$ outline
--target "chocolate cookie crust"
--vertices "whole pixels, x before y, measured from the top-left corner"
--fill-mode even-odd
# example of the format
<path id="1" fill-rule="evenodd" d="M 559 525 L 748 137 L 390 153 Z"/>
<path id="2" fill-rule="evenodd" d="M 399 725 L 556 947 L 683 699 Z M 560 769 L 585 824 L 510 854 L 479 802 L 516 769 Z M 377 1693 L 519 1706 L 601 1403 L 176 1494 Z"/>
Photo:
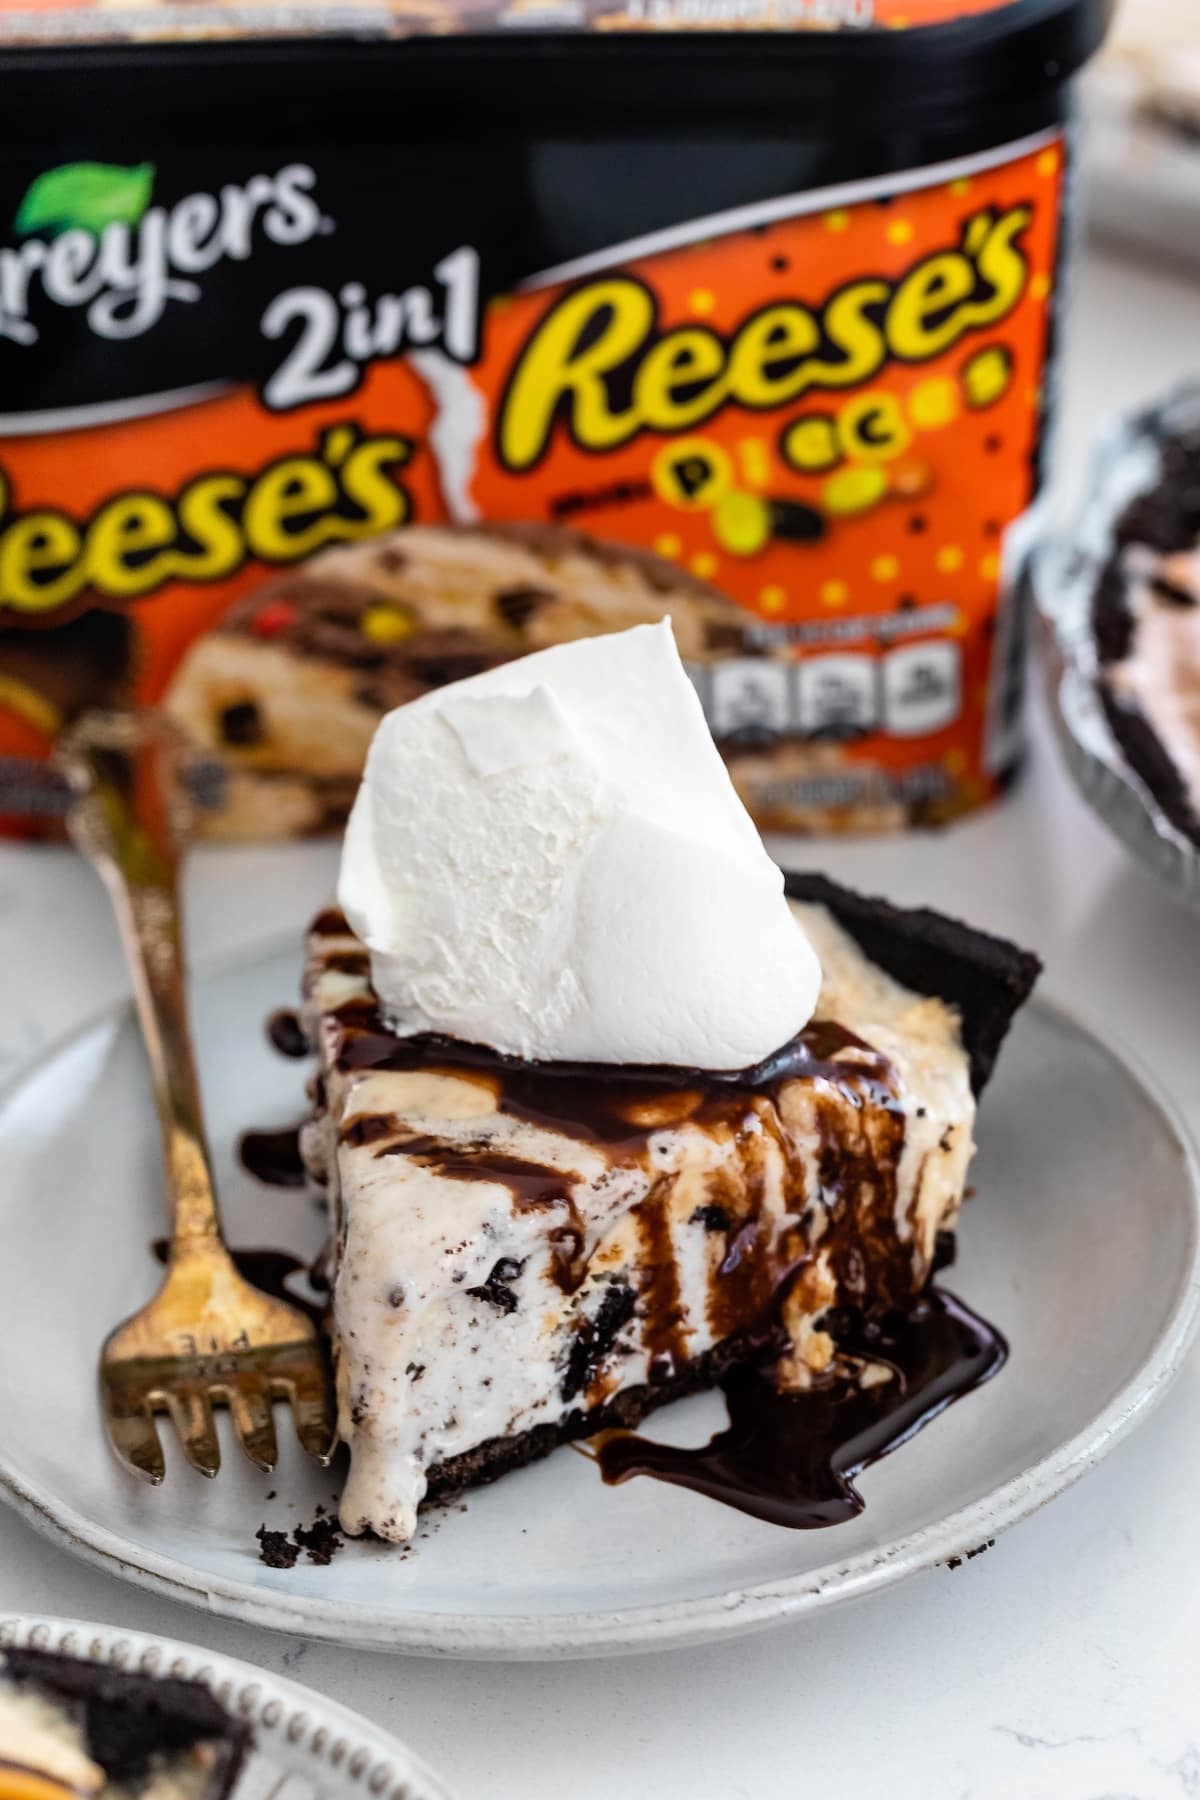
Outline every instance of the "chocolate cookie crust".
<path id="1" fill-rule="evenodd" d="M 1200 819 L 1192 805 L 1178 768 L 1145 714 L 1117 698 L 1108 682 L 1100 682 L 1100 697 L 1109 726 L 1127 762 L 1149 789 L 1164 816 L 1177 831 L 1200 847 Z"/>
<path id="2" fill-rule="evenodd" d="M 1109 672 L 1131 654 L 1138 622 L 1129 602 L 1130 573 L 1126 561 L 1127 551 L 1140 548 L 1164 556 L 1188 551 L 1200 543 L 1200 432 L 1199 428 L 1165 440 L 1161 447 L 1161 472 L 1156 485 L 1130 502 L 1115 525 L 1113 550 L 1100 572 L 1092 599 L 1092 625 L 1100 666 L 1098 691 L 1108 724 L 1128 764 L 1147 786 L 1171 826 L 1200 847 L 1200 821 L 1177 764 L 1144 712 L 1117 691 Z M 1200 634 L 1200 598 L 1151 580 L 1150 584 L 1167 604 L 1197 608 L 1196 628 Z"/>
<path id="3" fill-rule="evenodd" d="M 120 1671 L 67 1656 L 28 1648 L 6 1647 L 0 1654 L 0 1670 L 19 1686 L 38 1687 L 82 1706 L 88 1753 L 113 1782 L 138 1778 L 154 1755 L 178 1753 L 204 1742 L 220 1749 L 206 1800 L 225 1800 L 236 1780 L 250 1746 L 249 1728 L 233 1719 L 201 1683 Z"/>
<path id="4" fill-rule="evenodd" d="M 1035 954 L 932 909 L 902 909 L 879 897 L 866 896 L 815 873 L 786 872 L 784 888 L 791 899 L 826 906 L 869 959 L 914 993 L 940 998 L 959 1012 L 964 1046 L 969 1056 L 973 1092 L 978 1096 L 990 1078 L 1001 1045 L 1017 1011 L 1030 994 L 1043 965 Z"/>
<path id="5" fill-rule="evenodd" d="M 564 1444 L 595 1436 L 603 1430 L 636 1428 L 653 1410 L 689 1395 L 711 1389 L 731 1368 L 754 1352 L 763 1353 L 768 1347 L 765 1343 L 752 1345 L 742 1335 L 719 1343 L 668 1381 L 627 1389 L 597 1411 L 571 1411 L 562 1420 L 516 1435 L 493 1439 L 429 1470 L 426 1502 L 445 1500 L 469 1488 L 486 1484 L 543 1458 Z"/>

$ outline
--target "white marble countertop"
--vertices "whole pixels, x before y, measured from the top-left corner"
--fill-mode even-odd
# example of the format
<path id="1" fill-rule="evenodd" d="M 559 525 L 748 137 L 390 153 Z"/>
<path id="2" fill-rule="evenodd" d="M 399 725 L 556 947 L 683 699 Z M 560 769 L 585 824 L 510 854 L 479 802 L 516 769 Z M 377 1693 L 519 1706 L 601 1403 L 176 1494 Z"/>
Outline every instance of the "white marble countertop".
<path id="1" fill-rule="evenodd" d="M 1200 1629 L 1200 1361 L 1196 1358 L 1147 1426 L 1073 1490 L 998 1541 L 992 1553 L 803 1625 L 705 1649 L 618 1661 L 540 1665 L 450 1664 L 341 1651 L 225 1622 L 138 1591 L 66 1557 L 0 1508 L 0 1610 L 46 1611 L 179 1636 L 291 1674 L 391 1727 L 456 1784 L 464 1800 L 598 1800 L 618 1793 L 636 1800 L 788 1800 L 821 1792 L 905 1800 L 1166 1800 L 1200 1794 L 1200 1722 L 1195 1675 Z M 941 836 L 804 848 L 836 876 L 907 902 L 931 902 L 1034 945 L 1048 963 L 1047 986 L 1095 1026 L 1112 1025 L 1162 1079 L 1200 1134 L 1200 920 L 1177 909 L 1127 858 L 1072 793 L 1039 721 L 1030 772 L 1005 805 Z M 125 988 L 119 947 L 100 886 L 65 852 L 0 848 L 0 1075 Z M 1093 251 L 1080 274 L 1060 452 L 1074 469 L 1100 415 L 1151 395 L 1200 360 L 1200 289 L 1182 277 Z M 334 856 L 327 845 L 198 855 L 188 878 L 193 959 L 295 930 L 328 893 Z"/>

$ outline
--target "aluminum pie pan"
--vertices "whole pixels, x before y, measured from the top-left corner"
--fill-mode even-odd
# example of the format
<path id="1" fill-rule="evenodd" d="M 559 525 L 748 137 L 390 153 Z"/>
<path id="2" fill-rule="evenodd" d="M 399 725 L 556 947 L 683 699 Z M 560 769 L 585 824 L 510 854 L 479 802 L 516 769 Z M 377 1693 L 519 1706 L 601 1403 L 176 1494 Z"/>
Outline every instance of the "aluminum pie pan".
<path id="1" fill-rule="evenodd" d="M 1200 912 L 1200 847 L 1167 818 L 1150 788 L 1127 761 L 1105 715 L 1098 684 L 1100 665 L 1092 622 L 1092 600 L 1098 577 L 1113 547 L 1115 524 L 1130 501 L 1155 483 L 1160 471 L 1162 438 L 1200 426 L 1200 381 L 1180 385 L 1158 404 L 1112 421 L 1102 434 L 1089 469 L 1086 501 L 1070 534 L 1046 544 L 1030 565 L 1029 576 L 1038 613 L 1050 712 L 1065 763 L 1081 795 L 1126 848 L 1181 903 Z"/>

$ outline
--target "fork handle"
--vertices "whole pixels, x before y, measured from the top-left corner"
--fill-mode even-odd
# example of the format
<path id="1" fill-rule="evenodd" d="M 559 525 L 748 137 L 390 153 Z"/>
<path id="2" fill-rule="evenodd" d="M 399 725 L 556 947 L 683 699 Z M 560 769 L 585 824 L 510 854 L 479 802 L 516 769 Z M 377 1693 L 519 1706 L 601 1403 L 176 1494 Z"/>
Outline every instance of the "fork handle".
<path id="1" fill-rule="evenodd" d="M 59 758 L 76 796 L 67 818 L 71 838 L 100 874 L 112 898 L 132 977 L 138 1018 L 150 1066 L 168 1181 L 172 1257 L 194 1239 L 224 1239 L 203 1125 L 185 986 L 179 892 L 180 828 L 185 812 L 180 776 L 182 755 L 178 740 L 162 722 L 140 714 L 91 714 L 82 719 L 63 742 Z"/>

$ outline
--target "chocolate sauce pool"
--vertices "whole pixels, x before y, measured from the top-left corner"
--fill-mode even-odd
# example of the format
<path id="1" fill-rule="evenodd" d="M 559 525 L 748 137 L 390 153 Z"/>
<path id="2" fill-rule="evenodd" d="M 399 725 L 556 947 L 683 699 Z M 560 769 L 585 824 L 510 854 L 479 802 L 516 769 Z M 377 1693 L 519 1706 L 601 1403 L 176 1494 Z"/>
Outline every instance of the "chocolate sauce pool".
<path id="1" fill-rule="evenodd" d="M 606 1434 L 596 1454 L 604 1480 L 612 1485 L 642 1474 L 698 1492 L 747 1514 L 790 1529 L 816 1529 L 845 1522 L 861 1513 L 864 1503 L 853 1481 L 863 1470 L 910 1439 L 945 1408 L 995 1375 L 1008 1357 L 1003 1336 L 947 1291 L 932 1286 L 910 1311 L 839 1339 L 839 1350 L 890 1365 L 895 1378 L 865 1389 L 839 1381 L 798 1395 L 779 1391 L 768 1370 L 753 1365 L 736 1368 L 721 1383 L 729 1411 L 729 1426 L 704 1445 L 685 1449 L 624 1432 Z"/>
<path id="2" fill-rule="evenodd" d="M 238 1146 L 239 1159 L 245 1169 L 256 1179 L 270 1186 L 300 1188 L 307 1186 L 309 1178 L 299 1148 L 300 1131 L 305 1120 L 292 1125 L 268 1130 L 249 1130 L 242 1134 Z M 290 1058 L 300 1058 L 309 1055 L 311 1048 L 299 1016 L 292 1009 L 280 1008 L 270 1015 L 266 1024 L 266 1034 L 273 1047 L 281 1054 Z"/>
<path id="3" fill-rule="evenodd" d="M 301 1123 L 273 1130 L 250 1130 L 242 1134 L 238 1148 L 239 1159 L 246 1170 L 257 1179 L 267 1185 L 294 1188 L 306 1187 L 309 1178 L 300 1153 L 299 1142 Z"/>
<path id="4" fill-rule="evenodd" d="M 328 1307 L 327 1299 L 314 1296 L 313 1291 L 322 1287 L 319 1270 L 288 1251 L 271 1248 L 231 1249 L 229 1253 L 235 1266 L 245 1279 L 261 1292 L 287 1302 L 308 1315 L 318 1327 L 322 1327 Z M 152 1240 L 151 1252 L 160 1264 L 165 1264 L 169 1247 L 166 1238 Z M 297 1293 L 290 1284 L 297 1279 L 311 1290 L 309 1294 Z"/>
<path id="5" fill-rule="evenodd" d="M 292 1009 L 280 1008 L 269 1016 L 266 1029 L 269 1040 L 274 1048 L 283 1055 L 292 1058 L 301 1058 L 309 1055 L 311 1046 L 298 1015 Z"/>

